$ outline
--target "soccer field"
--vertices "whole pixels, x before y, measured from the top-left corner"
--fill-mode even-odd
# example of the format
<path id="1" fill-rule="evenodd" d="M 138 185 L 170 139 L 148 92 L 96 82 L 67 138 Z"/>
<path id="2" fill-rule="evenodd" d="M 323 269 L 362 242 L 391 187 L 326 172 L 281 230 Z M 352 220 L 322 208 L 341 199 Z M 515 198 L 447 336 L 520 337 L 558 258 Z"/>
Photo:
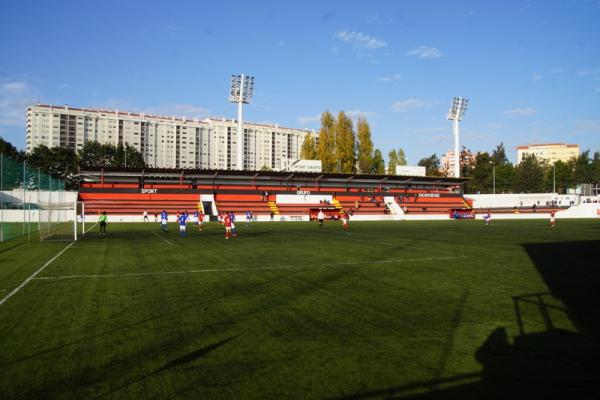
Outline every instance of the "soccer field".
<path id="1" fill-rule="evenodd" d="M 98 236 L 97 225 L 76 244 L 56 242 L 26 244 L 19 239 L 0 244 L 0 300 L 13 293 L 0 307 L 0 399 L 260 399 L 283 398 L 312 399 L 443 398 L 539 398 L 559 395 L 572 398 L 599 398 L 597 361 L 600 356 L 599 268 L 600 224 L 593 220 L 560 221 L 553 230 L 546 220 L 496 221 L 489 227 L 478 221 L 398 222 L 353 222 L 346 233 L 339 223 L 326 223 L 322 230 L 314 223 L 238 223 L 239 237 L 225 241 L 222 227 L 210 222 L 203 233 L 188 226 L 188 238 L 180 238 L 173 222 L 167 235 L 155 224 L 109 224 L 107 237 Z"/>

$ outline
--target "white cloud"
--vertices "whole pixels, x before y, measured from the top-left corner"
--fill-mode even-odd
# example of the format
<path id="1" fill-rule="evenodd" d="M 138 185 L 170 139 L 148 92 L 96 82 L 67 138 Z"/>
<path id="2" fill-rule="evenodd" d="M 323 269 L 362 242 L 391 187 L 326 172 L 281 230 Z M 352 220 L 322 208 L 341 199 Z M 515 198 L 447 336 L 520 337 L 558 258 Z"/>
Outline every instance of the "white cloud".
<path id="1" fill-rule="evenodd" d="M 596 76 L 600 75 L 600 69 L 587 69 L 589 70 L 584 70 L 578 71 L 578 75 L 581 76 Z"/>
<path id="2" fill-rule="evenodd" d="M 440 50 L 434 47 L 424 46 L 420 47 L 409 51 L 405 54 L 409 56 L 414 56 L 418 58 L 425 59 L 430 59 L 439 58 L 443 56 Z"/>
<path id="3" fill-rule="evenodd" d="M 21 93 L 25 91 L 29 88 L 29 86 L 26 82 L 20 81 L 14 81 L 12 82 L 7 82 L 2 84 L 2 91 L 6 93 Z"/>
<path id="4" fill-rule="evenodd" d="M 591 133 L 596 134 L 600 133 L 600 120 L 580 120 L 575 122 L 575 129 L 576 133 Z"/>
<path id="5" fill-rule="evenodd" d="M 361 32 L 356 32 L 354 31 L 350 32 L 347 30 L 342 30 L 344 31 L 339 31 L 334 34 L 336 38 L 344 42 L 352 44 L 356 48 L 360 48 L 372 50 L 385 47 L 387 46 L 387 43 L 384 41 L 368 35 Z"/>
<path id="6" fill-rule="evenodd" d="M 562 68 L 557 68 L 545 73 L 534 73 L 532 76 L 532 81 L 535 82 L 545 79 L 558 74 L 562 72 Z"/>
<path id="7" fill-rule="evenodd" d="M 438 103 L 435 101 L 421 100 L 417 99 L 412 98 L 404 100 L 393 103 L 391 107 L 394 111 L 403 113 L 413 109 L 417 109 L 430 107 Z"/>
<path id="8" fill-rule="evenodd" d="M 36 103 L 39 99 L 39 94 L 37 89 L 27 82 L 23 81 L 8 81 L 0 82 L 0 127 L 24 127 L 26 118 L 26 110 L 29 105 Z"/>
<path id="9" fill-rule="evenodd" d="M 450 134 L 438 134 L 430 137 L 430 140 L 434 142 L 435 143 L 443 143 L 450 142 Z"/>
<path id="10" fill-rule="evenodd" d="M 406 128 L 402 129 L 402 132 L 406 134 L 424 134 L 441 132 L 445 132 L 449 130 L 449 128 L 447 127 L 431 127 L 429 128 Z"/>
<path id="11" fill-rule="evenodd" d="M 537 110 L 533 108 L 520 108 L 516 109 L 512 109 L 504 111 L 502 114 L 507 116 L 510 117 L 522 117 L 529 116 L 533 115 L 537 113 Z"/>
<path id="12" fill-rule="evenodd" d="M 315 123 L 320 122 L 321 116 L 321 114 L 316 114 L 318 115 L 308 116 L 304 116 L 300 117 L 297 119 L 298 123 L 302 125 L 306 125 Z"/>
<path id="13" fill-rule="evenodd" d="M 378 77 L 375 79 L 379 82 L 389 82 L 397 80 L 401 78 L 403 76 L 400 74 L 394 74 L 394 75 L 379 77 Z"/>
<path id="14" fill-rule="evenodd" d="M 369 111 L 357 110 L 350 110 L 345 112 L 348 117 L 353 118 L 360 118 L 373 117 L 377 116 L 377 113 Z"/>
<path id="15" fill-rule="evenodd" d="M 491 122 L 487 124 L 488 128 L 488 129 L 492 130 L 496 130 L 503 129 L 504 127 L 504 125 L 500 123 L 495 122 Z"/>

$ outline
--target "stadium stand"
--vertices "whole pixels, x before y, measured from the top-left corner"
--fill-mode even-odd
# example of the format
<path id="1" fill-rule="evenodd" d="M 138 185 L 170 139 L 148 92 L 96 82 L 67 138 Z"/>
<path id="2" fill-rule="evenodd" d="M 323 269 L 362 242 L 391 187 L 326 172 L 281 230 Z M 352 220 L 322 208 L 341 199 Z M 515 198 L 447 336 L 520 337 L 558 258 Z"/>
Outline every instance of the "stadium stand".
<path id="1" fill-rule="evenodd" d="M 447 213 L 453 209 L 469 210 L 471 206 L 462 196 L 461 190 L 466 180 L 462 179 L 448 178 L 337 174 L 240 171 L 141 169 L 121 169 L 105 168 L 101 169 L 80 171 L 80 183 L 79 200 L 85 203 L 86 214 L 96 214 L 104 210 L 113 215 L 140 215 L 146 210 L 151 215 L 164 209 L 171 214 L 181 211 L 192 211 L 204 206 L 206 215 L 213 215 L 216 210 L 241 214 L 248 210 L 257 215 L 309 215 L 311 209 L 322 207 L 334 207 L 339 211 L 343 210 L 351 215 L 384 215 L 392 212 L 384 200 L 392 195 L 400 207 L 410 213 Z"/>

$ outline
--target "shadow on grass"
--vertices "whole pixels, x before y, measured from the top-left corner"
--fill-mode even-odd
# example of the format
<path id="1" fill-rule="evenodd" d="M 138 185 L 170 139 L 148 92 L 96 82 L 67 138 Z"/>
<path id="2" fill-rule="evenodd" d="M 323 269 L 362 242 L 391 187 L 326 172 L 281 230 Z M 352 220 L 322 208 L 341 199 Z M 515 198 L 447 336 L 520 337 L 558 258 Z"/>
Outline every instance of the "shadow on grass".
<path id="1" fill-rule="evenodd" d="M 225 345 L 229 342 L 239 337 L 239 335 L 235 335 L 207 346 L 201 348 L 195 351 L 177 358 L 167 363 L 163 366 L 147 374 L 143 375 L 138 378 L 124 384 L 101 394 L 92 399 L 98 399 L 103 398 L 132 385 L 143 381 L 150 377 L 160 373 L 198 360 Z"/>
<path id="2" fill-rule="evenodd" d="M 600 399 L 600 337 L 599 332 L 600 268 L 596 259 L 600 248 L 600 241 L 579 241 L 577 242 L 539 243 L 523 245 L 549 290 L 549 293 L 536 293 L 514 296 L 515 314 L 519 332 L 511 341 L 504 326 L 494 329 L 474 355 L 482 367 L 481 373 L 467 374 L 346 395 L 335 398 L 348 400 L 365 399 L 516 399 L 549 398 Z M 576 328 L 577 332 L 557 328 L 552 318 L 557 313 L 565 313 Z M 541 320 L 543 324 L 528 324 L 527 317 L 522 311 L 525 306 L 533 307 L 537 314 L 536 321 Z M 534 326 L 537 331 L 528 332 L 526 326 Z M 565 306 L 557 305 L 558 299 Z"/>
<path id="3" fill-rule="evenodd" d="M 203 301 L 189 305 L 182 309 L 180 309 L 176 312 L 167 312 L 156 315 L 131 323 L 122 325 L 102 332 L 97 334 L 85 336 L 73 341 L 61 345 L 48 348 L 37 352 L 8 362 L 4 364 L 0 365 L 0 370 L 18 363 L 60 350 L 100 337 L 146 324 L 151 321 L 173 316 L 186 310 L 212 302 L 204 300 Z"/>

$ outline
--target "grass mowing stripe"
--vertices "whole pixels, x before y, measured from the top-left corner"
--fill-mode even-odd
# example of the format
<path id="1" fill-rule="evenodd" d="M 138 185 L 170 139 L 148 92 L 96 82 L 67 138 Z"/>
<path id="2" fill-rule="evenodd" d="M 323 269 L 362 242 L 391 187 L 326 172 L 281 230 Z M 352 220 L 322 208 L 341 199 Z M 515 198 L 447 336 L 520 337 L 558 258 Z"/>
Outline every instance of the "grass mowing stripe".
<path id="1" fill-rule="evenodd" d="M 410 262 L 427 261 L 442 260 L 462 258 L 466 258 L 468 256 L 448 256 L 444 257 L 435 257 L 404 259 L 394 259 L 374 260 L 354 262 L 330 263 L 298 265 L 289 265 L 287 266 L 281 265 L 261 267 L 239 268 L 211 269 L 175 271 L 148 272 L 142 273 L 106 274 L 75 275 L 55 276 L 45 276 L 33 278 L 37 280 L 53 280 L 66 279 L 89 278 L 121 277 L 134 276 L 177 275 L 176 274 L 200 273 L 219 272 L 229 272 L 252 271 L 283 269 L 308 268 L 319 268 L 323 267 L 367 264 L 371 263 L 375 264 L 401 262 Z"/>
<path id="2" fill-rule="evenodd" d="M 28 283 L 33 279 L 49 265 L 67 250 L 76 242 L 72 242 L 51 259 L 47 262 L 40 268 L 26 279 L 16 288 L 3 298 L 0 301 L 0 306 L 3 304 L 11 297 L 19 291 Z"/>

